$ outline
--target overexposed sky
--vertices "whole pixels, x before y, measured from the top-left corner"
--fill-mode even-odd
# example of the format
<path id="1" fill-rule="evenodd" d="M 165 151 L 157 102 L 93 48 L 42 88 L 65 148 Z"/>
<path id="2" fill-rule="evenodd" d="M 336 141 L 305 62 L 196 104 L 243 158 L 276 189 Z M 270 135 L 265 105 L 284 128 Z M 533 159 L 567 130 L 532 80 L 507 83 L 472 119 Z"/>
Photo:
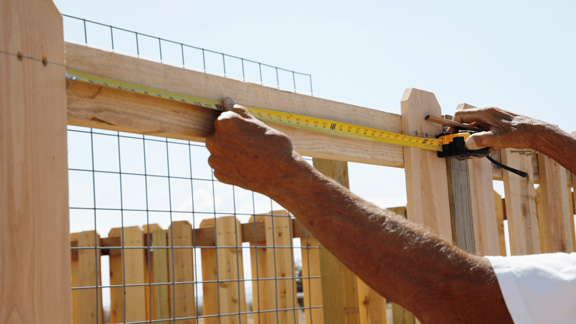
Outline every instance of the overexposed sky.
<path id="1" fill-rule="evenodd" d="M 434 92 L 445 113 L 453 113 L 457 104 L 465 102 L 478 106 L 492 105 L 551 122 L 570 132 L 576 130 L 576 111 L 570 95 L 576 88 L 576 19 L 576 3 L 569 1 L 305 1 L 149 1 L 87 1 L 55 0 L 59 10 L 63 13 L 104 23 L 297 71 L 312 74 L 315 95 L 400 114 L 400 99 L 405 88 L 413 87 Z M 403 170 L 383 172 L 369 167 L 350 165 L 351 185 L 366 192 L 363 196 L 384 206 L 403 204 Z"/>

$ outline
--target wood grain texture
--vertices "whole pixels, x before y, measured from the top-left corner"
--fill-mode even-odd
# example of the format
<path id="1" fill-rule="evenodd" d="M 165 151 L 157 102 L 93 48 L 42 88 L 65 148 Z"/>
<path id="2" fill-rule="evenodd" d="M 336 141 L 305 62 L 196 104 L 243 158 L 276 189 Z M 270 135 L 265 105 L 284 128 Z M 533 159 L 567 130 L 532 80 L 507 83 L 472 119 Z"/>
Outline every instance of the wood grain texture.
<path id="1" fill-rule="evenodd" d="M 251 222 L 264 223 L 266 231 L 262 241 L 257 242 L 259 246 L 264 246 L 264 248 L 255 248 L 251 250 L 252 264 L 252 277 L 260 279 L 273 279 L 259 281 L 253 284 L 253 308 L 260 311 L 271 310 L 276 311 L 260 313 L 254 316 L 254 323 L 292 323 L 299 318 L 296 311 L 278 311 L 278 309 L 293 309 L 298 307 L 296 297 L 296 285 L 294 280 L 295 272 L 292 247 L 291 228 L 292 221 L 286 211 L 273 211 L 265 215 L 256 215 L 251 218 Z"/>
<path id="2" fill-rule="evenodd" d="M 179 93 L 183 93 L 214 100 L 221 100 L 227 96 L 234 98 L 240 104 L 336 120 L 400 133 L 400 117 L 394 114 L 266 87 L 166 65 L 73 44 L 66 43 L 66 64 L 67 68 Z M 214 112 L 202 112 L 190 107 L 151 97 L 123 94 L 116 90 L 84 85 L 74 85 L 68 90 L 69 102 L 69 120 L 70 124 L 143 133 L 158 134 L 164 136 L 202 141 L 206 134 L 210 132 L 214 118 Z M 295 149 L 304 155 L 398 167 L 403 166 L 402 151 L 401 147 L 371 142 L 347 139 L 304 131 L 286 127 L 270 125 L 286 133 L 292 138 Z"/>
<path id="3" fill-rule="evenodd" d="M 203 298 L 203 315 L 216 315 L 220 313 L 219 309 L 218 300 L 219 296 L 218 291 L 218 272 L 216 254 L 216 249 L 207 247 L 209 248 L 201 248 L 201 255 Z M 215 220 L 211 218 L 200 221 L 200 229 L 204 228 L 215 233 Z M 218 317 L 208 317 L 203 319 L 205 324 L 218 324 L 219 322 Z"/>
<path id="4" fill-rule="evenodd" d="M 567 182 L 565 169 L 556 162 L 543 154 L 539 154 L 538 158 L 540 174 L 541 206 L 542 213 L 538 215 L 541 226 L 541 239 L 543 242 L 543 252 L 574 252 L 573 231 L 571 228 L 571 216 L 569 212 L 567 192 Z"/>
<path id="5" fill-rule="evenodd" d="M 320 323 L 324 323 L 324 316 L 322 308 L 311 308 L 314 307 L 320 307 L 323 305 L 321 279 L 316 277 L 321 277 L 319 249 L 319 242 L 311 236 L 300 238 L 302 248 L 302 282 L 304 297 L 304 301 L 306 324 Z"/>
<path id="6" fill-rule="evenodd" d="M 219 316 L 220 314 L 219 323 L 230 324 L 243 323 L 247 323 L 247 316 L 239 313 L 246 313 L 246 299 L 244 282 L 234 280 L 244 280 L 243 265 L 243 258 L 241 246 L 242 239 L 241 237 L 240 224 L 234 216 L 218 217 L 215 224 L 217 233 L 216 246 L 216 251 L 218 279 Z"/>
<path id="7" fill-rule="evenodd" d="M 469 159 L 460 161 L 453 158 L 448 158 L 447 163 L 449 178 L 450 202 L 455 228 L 457 245 L 468 252 L 480 255 L 499 255 L 500 253 L 496 213 L 496 208 L 494 203 L 491 162 L 486 159 Z M 460 104 L 457 109 L 466 109 L 475 107 L 468 104 Z"/>
<path id="8" fill-rule="evenodd" d="M 437 157 L 435 152 L 405 147 L 404 151 L 407 197 L 407 211 L 408 219 L 424 226 L 448 242 L 452 242 L 452 235 L 446 166 L 445 160 Z M 441 116 L 441 109 L 433 93 L 415 89 L 407 89 L 404 93 L 401 103 L 402 113 L 402 130 L 404 134 L 416 136 L 432 137 L 442 132 L 442 126 L 433 123 L 426 122 L 424 118 L 428 114 Z"/>
<path id="9" fill-rule="evenodd" d="M 540 238 L 538 224 L 538 215 L 536 203 L 536 193 L 534 187 L 532 167 L 532 159 L 530 155 L 522 154 L 511 149 L 501 150 L 502 161 L 504 164 L 516 169 L 522 170 L 528 173 L 528 177 L 524 178 L 509 172 L 504 172 L 503 178 L 505 193 L 505 205 L 508 222 L 508 229 L 509 233 L 511 254 L 515 255 L 536 254 L 541 252 L 540 247 Z"/>
<path id="10" fill-rule="evenodd" d="M 455 158 L 447 158 L 446 162 L 448 178 L 448 183 L 450 203 L 450 212 L 452 220 L 453 231 L 452 236 L 456 245 L 461 249 L 472 254 L 476 253 L 476 242 L 474 232 L 474 222 L 472 206 L 472 198 L 470 194 L 471 187 L 470 182 L 470 173 L 468 160 L 459 160 Z"/>
<path id="11" fill-rule="evenodd" d="M 267 253 L 273 253 L 273 262 L 266 265 L 269 267 L 268 273 L 271 273 L 275 281 L 274 288 L 270 295 L 275 297 L 275 302 L 274 304 L 276 309 L 293 309 L 297 307 L 296 290 L 295 282 L 291 278 L 295 277 L 295 270 L 293 254 L 293 247 L 291 234 L 292 230 L 292 222 L 287 211 L 273 211 L 270 216 L 266 217 L 264 220 L 266 228 L 266 242 L 267 246 L 273 246 L 274 250 L 267 249 Z M 277 311 L 276 324 L 288 324 L 298 320 L 298 315 L 297 311 L 290 310 L 286 311 Z"/>
<path id="12" fill-rule="evenodd" d="M 506 256 L 507 254 L 506 248 L 505 231 L 504 225 L 505 215 L 504 199 L 500 195 L 498 192 L 494 191 L 494 199 L 496 210 L 496 215 L 498 231 L 499 246 L 500 256 Z"/>
<path id="13" fill-rule="evenodd" d="M 321 282 L 324 307 L 323 308 L 325 323 L 333 323 L 354 324 L 359 323 L 360 318 L 358 300 L 357 278 L 352 271 L 343 264 L 331 253 L 322 246 L 320 246 L 319 254 L 320 258 Z M 346 162 L 314 158 L 312 163 L 316 169 L 325 175 L 335 180 L 345 187 L 349 188 L 348 168 Z"/>
<path id="14" fill-rule="evenodd" d="M 254 312 L 258 312 L 253 319 L 255 324 L 266 323 L 273 323 L 276 319 L 276 314 L 273 312 L 261 312 L 267 310 L 271 310 L 275 308 L 275 298 L 271 298 L 274 294 L 274 282 L 266 279 L 273 278 L 273 268 L 267 265 L 274 263 L 273 253 L 267 253 L 272 251 L 267 247 L 266 238 L 266 232 L 263 231 L 255 237 L 255 241 L 250 243 L 251 268 L 252 276 L 252 295 L 253 301 L 252 303 Z M 262 225 L 265 229 L 265 218 L 270 216 L 255 215 L 251 217 L 248 222 L 255 227 Z"/>
<path id="15" fill-rule="evenodd" d="M 68 324 L 72 322 L 70 250 L 69 224 L 65 80 L 62 18 L 52 1 L 38 0 L 17 1 L 0 0 L 0 252 L 0 323 L 23 324 L 48 323 L 59 323 Z M 16 57 L 19 52 L 23 55 L 22 61 Z"/>
<path id="16" fill-rule="evenodd" d="M 357 280 L 358 298 L 360 323 L 363 324 L 380 323 L 385 324 L 387 323 L 386 300 L 379 294 L 372 289 L 358 277 Z"/>
<path id="17" fill-rule="evenodd" d="M 75 242 L 77 247 L 90 247 L 93 249 L 83 249 L 77 250 L 77 258 L 73 260 L 71 265 L 72 271 L 72 287 L 86 287 L 102 285 L 100 257 L 101 253 L 101 249 L 95 249 L 94 246 L 100 242 L 100 238 L 95 231 L 87 231 L 83 232 L 71 234 L 71 242 Z M 104 319 L 102 301 L 102 289 L 91 288 L 91 289 L 72 290 L 72 316 L 74 324 L 104 324 Z"/>
<path id="18" fill-rule="evenodd" d="M 115 323 L 146 320 L 146 294 L 144 285 L 135 287 L 122 287 L 110 289 L 111 300 L 110 317 L 111 322 Z M 110 285 L 141 284 L 145 283 L 145 249 L 127 249 L 123 250 L 117 249 L 117 253 L 111 254 L 109 258 L 110 268 Z M 140 247 L 144 246 L 142 230 L 137 226 L 117 228 L 110 229 L 108 237 L 120 237 L 123 241 L 123 246 L 128 247 Z"/>
<path id="19" fill-rule="evenodd" d="M 170 282 L 181 283 L 181 284 L 170 285 L 169 297 L 170 301 L 170 316 L 176 318 L 196 316 L 196 309 L 194 284 L 190 283 L 182 284 L 182 282 L 194 282 L 194 254 L 192 248 L 176 248 L 168 252 L 168 259 L 169 269 L 168 273 Z M 167 243 L 176 247 L 191 247 L 193 244 L 193 236 L 192 227 L 188 221 L 175 221 L 167 231 Z M 196 319 L 188 319 L 178 321 L 187 324 L 196 324 Z"/>
<path id="20" fill-rule="evenodd" d="M 152 320 L 165 319 L 170 318 L 169 289 L 169 285 L 155 285 L 150 287 L 146 287 L 146 295 L 147 313 Z M 168 250 L 164 248 L 157 248 L 145 254 L 146 260 L 148 265 L 145 270 L 145 278 L 147 283 L 167 283 L 170 281 L 168 272 L 169 268 Z M 164 247 L 169 246 L 167 239 L 167 233 L 157 224 L 152 224 L 143 226 L 143 230 L 146 236 L 146 245 L 153 246 L 160 246 Z M 168 320 L 167 322 L 157 322 L 163 324 L 169 324 Z"/>

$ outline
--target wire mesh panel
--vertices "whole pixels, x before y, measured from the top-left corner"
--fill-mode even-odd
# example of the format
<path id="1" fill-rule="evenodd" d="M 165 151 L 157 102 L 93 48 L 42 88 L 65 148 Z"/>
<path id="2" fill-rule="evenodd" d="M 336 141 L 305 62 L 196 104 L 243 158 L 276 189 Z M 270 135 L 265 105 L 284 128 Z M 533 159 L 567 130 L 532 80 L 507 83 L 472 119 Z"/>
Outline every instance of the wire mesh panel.
<path id="1" fill-rule="evenodd" d="M 266 196 L 218 182 L 207 164 L 208 153 L 203 144 L 146 136 L 76 127 L 70 126 L 69 131 L 70 212 L 73 283 L 73 311 L 75 323 L 304 323 L 321 322 L 321 305 L 316 241 L 285 211 Z"/>
<path id="2" fill-rule="evenodd" d="M 218 182 L 207 163 L 208 153 L 203 144 L 70 126 L 69 131 L 70 219 L 71 231 L 73 299 L 74 323 L 270 323 L 320 322 L 319 274 L 316 249 L 318 245 L 299 224 L 278 205 L 265 196 Z M 86 44 L 181 67 L 312 95 L 312 76 L 258 62 L 63 14 L 66 40 Z"/>

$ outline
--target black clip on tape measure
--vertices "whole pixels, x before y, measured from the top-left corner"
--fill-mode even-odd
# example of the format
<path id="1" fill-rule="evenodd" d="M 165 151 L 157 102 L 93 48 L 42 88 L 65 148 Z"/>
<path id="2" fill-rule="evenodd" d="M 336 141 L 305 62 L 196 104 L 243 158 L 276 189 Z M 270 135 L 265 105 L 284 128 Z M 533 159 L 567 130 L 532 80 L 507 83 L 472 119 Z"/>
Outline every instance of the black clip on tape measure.
<path id="1" fill-rule="evenodd" d="M 449 157 L 454 157 L 460 160 L 471 158 L 478 158 L 487 157 L 490 153 L 490 147 L 483 148 L 478 150 L 469 150 L 465 145 L 465 140 L 472 134 L 477 132 L 468 130 L 463 130 L 453 133 L 443 133 L 437 136 L 442 142 L 442 151 L 437 152 L 438 157 L 446 158 Z"/>

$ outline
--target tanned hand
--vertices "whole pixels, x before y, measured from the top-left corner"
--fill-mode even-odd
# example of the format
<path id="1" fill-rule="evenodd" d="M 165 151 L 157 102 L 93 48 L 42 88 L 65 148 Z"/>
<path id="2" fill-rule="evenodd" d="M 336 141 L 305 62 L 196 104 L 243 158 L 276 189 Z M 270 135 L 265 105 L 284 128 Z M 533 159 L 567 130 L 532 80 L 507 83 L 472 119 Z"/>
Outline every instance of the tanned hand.
<path id="1" fill-rule="evenodd" d="M 220 181 L 267 195 L 292 213 L 326 249 L 330 251 L 365 282 L 384 297 L 401 305 L 413 312 L 424 323 L 511 323 L 511 319 L 498 286 L 497 279 L 487 259 L 468 254 L 418 226 L 391 212 L 380 208 L 360 198 L 336 182 L 317 171 L 294 150 L 288 137 L 257 120 L 244 108 L 234 104 L 232 100 L 226 100 L 223 105 L 227 110 L 216 119 L 214 133 L 206 139 L 206 147 L 212 152 L 208 162 L 214 169 L 214 174 Z"/>

